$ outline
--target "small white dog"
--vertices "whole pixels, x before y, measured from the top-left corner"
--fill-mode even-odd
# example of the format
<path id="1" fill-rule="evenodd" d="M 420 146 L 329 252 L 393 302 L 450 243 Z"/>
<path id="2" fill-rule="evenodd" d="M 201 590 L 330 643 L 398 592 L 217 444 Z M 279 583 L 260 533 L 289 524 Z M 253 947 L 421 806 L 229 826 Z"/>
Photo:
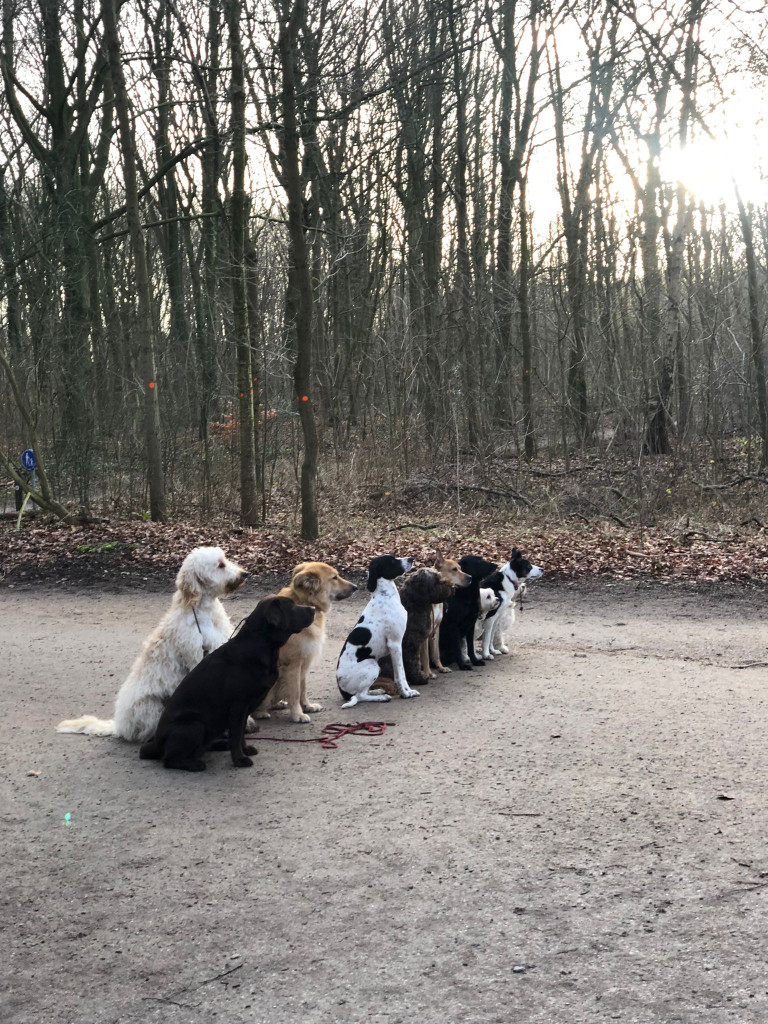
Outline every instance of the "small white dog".
<path id="1" fill-rule="evenodd" d="M 507 631 L 515 621 L 516 611 L 520 606 L 526 589 L 526 582 L 543 576 L 543 570 L 525 559 L 517 549 L 513 548 L 508 562 L 498 571 L 482 581 L 483 587 L 490 587 L 501 600 L 497 611 L 488 613 L 484 620 L 482 634 L 482 657 L 486 660 L 493 660 L 494 656 L 508 653 L 509 649 L 506 640 Z"/>
<path id="2" fill-rule="evenodd" d="M 343 708 L 353 707 L 359 702 L 383 702 L 391 699 L 388 694 L 372 688 L 380 677 L 378 658 L 391 657 L 395 684 L 403 698 L 419 696 L 418 692 L 410 687 L 406 678 L 402 654 L 402 643 L 408 616 L 393 580 L 411 570 L 413 566 L 413 558 L 400 558 L 390 555 L 373 558 L 369 566 L 367 589 L 373 594 L 363 613 L 344 644 L 337 665 L 337 684 L 345 702 Z"/>
<path id="3" fill-rule="evenodd" d="M 90 715 L 60 722 L 55 731 L 63 733 L 80 733 L 102 736 L 113 735 L 132 742 L 145 742 L 153 737 L 165 703 L 188 672 L 199 663 L 206 654 L 222 645 L 232 634 L 232 625 L 219 597 L 237 589 L 248 575 L 247 571 L 227 559 L 222 549 L 217 547 L 199 547 L 191 551 L 182 564 L 176 579 L 176 590 L 169 609 L 153 632 L 148 636 L 128 675 L 117 693 L 113 720 L 102 720 Z"/>
<path id="4" fill-rule="evenodd" d="M 479 612 L 475 629 L 475 639 L 479 640 L 483 633 L 484 625 L 489 614 L 496 612 L 501 603 L 501 597 L 490 587 L 481 587 L 479 590 Z"/>

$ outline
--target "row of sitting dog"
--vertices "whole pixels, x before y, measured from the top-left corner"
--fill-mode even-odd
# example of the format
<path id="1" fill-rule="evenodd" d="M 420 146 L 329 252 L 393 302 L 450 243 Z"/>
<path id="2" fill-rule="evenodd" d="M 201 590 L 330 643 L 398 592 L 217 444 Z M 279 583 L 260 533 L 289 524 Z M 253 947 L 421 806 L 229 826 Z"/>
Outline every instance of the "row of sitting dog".
<path id="1" fill-rule="evenodd" d="M 422 569 L 406 579 L 399 592 L 393 580 L 412 571 L 413 559 L 389 555 L 376 558 L 370 564 L 367 585 L 373 596 L 343 646 L 337 666 L 337 683 L 348 708 L 364 701 L 387 701 L 396 693 L 405 698 L 418 696 L 417 685 L 424 685 L 436 676 L 431 667 L 441 672 L 451 671 L 443 662 L 456 663 L 461 670 L 468 670 L 508 651 L 505 635 L 525 592 L 527 581 L 540 577 L 543 572 L 513 548 L 509 561 L 501 568 L 474 555 L 465 556 L 457 563 L 438 554 L 434 569 Z M 481 641 L 482 657 L 477 657 L 476 640 Z"/>
<path id="2" fill-rule="evenodd" d="M 117 695 L 113 720 L 104 720 L 89 716 L 60 722 L 56 731 L 116 736 L 142 744 L 141 757 L 163 759 L 167 767 L 202 770 L 204 750 L 230 747 L 234 765 L 251 764 L 243 738 L 251 717 L 267 718 L 274 707 L 286 708 L 292 722 L 309 722 L 309 714 L 322 709 L 307 697 L 307 676 L 324 643 L 326 618 L 332 603 L 350 596 L 358 588 L 325 562 L 302 563 L 295 568 L 290 584 L 273 597 L 262 600 L 234 634 L 221 597 L 242 585 L 248 572 L 226 558 L 221 548 L 197 548 L 186 557 L 178 574 L 172 606 L 146 641 Z M 385 701 L 397 694 L 413 698 L 436 671 L 447 672 L 446 661 L 466 670 L 505 650 L 504 634 L 527 583 L 542 573 L 515 550 L 502 568 L 471 555 L 457 562 L 438 553 L 434 567 L 408 575 L 399 592 L 393 580 L 411 572 L 414 559 L 383 555 L 370 562 L 367 585 L 372 597 L 343 647 L 337 666 L 337 681 L 347 708 L 363 701 Z M 483 659 L 475 652 L 476 635 L 481 644 Z"/>

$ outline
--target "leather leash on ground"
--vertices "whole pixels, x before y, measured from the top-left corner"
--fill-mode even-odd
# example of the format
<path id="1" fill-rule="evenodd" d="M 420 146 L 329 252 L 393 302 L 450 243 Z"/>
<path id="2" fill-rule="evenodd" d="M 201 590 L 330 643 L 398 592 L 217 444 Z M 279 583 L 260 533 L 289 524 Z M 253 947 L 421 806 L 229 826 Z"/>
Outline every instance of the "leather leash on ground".
<path id="1" fill-rule="evenodd" d="M 325 726 L 322 731 L 324 735 L 309 738 L 297 739 L 270 736 L 254 735 L 246 735 L 246 739 L 256 741 L 264 740 L 287 743 L 306 743 L 319 742 L 324 749 L 337 749 L 339 740 L 346 735 L 351 735 L 377 737 L 383 735 L 387 727 L 395 726 L 396 723 L 390 722 L 365 721 L 352 724 L 348 723 L 332 723 Z"/>

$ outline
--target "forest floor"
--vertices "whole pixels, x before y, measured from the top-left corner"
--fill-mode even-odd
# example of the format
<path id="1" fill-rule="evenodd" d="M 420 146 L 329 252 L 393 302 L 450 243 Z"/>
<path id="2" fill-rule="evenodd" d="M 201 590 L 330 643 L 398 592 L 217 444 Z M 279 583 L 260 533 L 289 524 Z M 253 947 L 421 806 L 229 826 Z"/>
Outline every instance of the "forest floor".
<path id="1" fill-rule="evenodd" d="M 506 562 L 513 544 L 546 570 L 549 579 L 582 581 L 585 576 L 616 580 L 634 579 L 661 582 L 736 582 L 760 586 L 768 582 L 768 520 L 765 513 L 767 477 L 756 474 L 748 450 L 734 440 L 721 460 L 712 459 L 704 445 L 680 455 L 632 461 L 626 453 L 540 460 L 536 468 L 503 458 L 483 460 L 463 468 L 457 485 L 450 483 L 445 466 L 388 485 L 371 472 L 369 480 L 355 478 L 349 465 L 325 473 L 318 495 L 320 538 L 312 543 L 299 539 L 299 499 L 297 486 L 282 474 L 280 487 L 270 493 L 265 523 L 243 528 L 233 493 L 218 499 L 223 503 L 206 512 L 179 493 L 169 503 L 169 522 L 146 522 L 146 515 L 104 508 L 70 527 L 40 514 L 26 514 L 19 529 L 8 505 L 13 493 L 5 491 L 6 511 L 0 512 L 0 587 L 37 582 L 75 586 L 163 588 L 194 545 L 216 544 L 262 579 L 283 575 L 301 560 L 324 560 L 359 579 L 371 557 L 391 550 L 431 565 L 436 547 L 453 558 L 470 552 Z"/>
<path id="2" fill-rule="evenodd" d="M 364 603 L 360 594 L 333 609 L 325 652 L 310 687 L 326 708 L 306 727 L 279 720 L 262 723 L 261 736 L 316 736 L 328 722 L 380 718 L 395 724 L 380 738 L 344 737 L 336 750 L 262 742 L 253 770 L 233 770 L 226 754 L 211 754 L 206 774 L 168 773 L 120 741 L 54 734 L 57 720 L 84 712 L 106 714 L 141 641 L 168 603 L 167 593 L 28 584 L 17 575 L 0 593 L 5 678 L 1 746 L 4 823 L 0 908 L 6 964 L 0 994 L 4 1024 L 211 1024 L 333 1024 L 366 1020 L 391 1024 L 552 1024 L 761 1022 L 768 1020 L 765 945 L 768 856 L 765 846 L 766 590 L 711 583 L 686 587 L 609 581 L 535 585 L 515 631 L 512 654 L 481 669 L 439 678 L 416 699 L 341 712 L 333 672 L 338 649 Z M 229 615 L 238 620 L 262 593 L 256 581 L 233 598 Z"/>

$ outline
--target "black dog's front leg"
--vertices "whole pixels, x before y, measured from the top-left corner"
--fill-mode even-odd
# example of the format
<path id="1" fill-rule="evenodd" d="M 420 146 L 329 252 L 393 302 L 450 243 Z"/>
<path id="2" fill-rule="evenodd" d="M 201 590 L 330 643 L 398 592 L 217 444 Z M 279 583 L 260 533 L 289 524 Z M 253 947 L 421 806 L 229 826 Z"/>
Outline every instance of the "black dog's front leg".
<path id="1" fill-rule="evenodd" d="M 472 665 L 467 661 L 462 650 L 462 641 L 459 637 L 455 643 L 450 646 L 446 656 L 443 660 L 448 663 L 454 662 L 461 671 L 468 671 L 472 669 Z"/>
<path id="2" fill-rule="evenodd" d="M 235 767 L 249 767 L 253 765 L 252 759 L 246 755 L 250 753 L 256 754 L 256 750 L 252 747 L 245 748 L 244 743 L 245 728 L 248 715 L 248 707 L 239 707 L 232 710 L 229 723 L 229 744 L 232 761 Z"/>
<path id="3" fill-rule="evenodd" d="M 474 622 L 470 627 L 465 637 L 469 659 L 472 665 L 479 666 L 485 666 L 485 660 L 478 658 L 475 650 L 474 631 Z"/>

